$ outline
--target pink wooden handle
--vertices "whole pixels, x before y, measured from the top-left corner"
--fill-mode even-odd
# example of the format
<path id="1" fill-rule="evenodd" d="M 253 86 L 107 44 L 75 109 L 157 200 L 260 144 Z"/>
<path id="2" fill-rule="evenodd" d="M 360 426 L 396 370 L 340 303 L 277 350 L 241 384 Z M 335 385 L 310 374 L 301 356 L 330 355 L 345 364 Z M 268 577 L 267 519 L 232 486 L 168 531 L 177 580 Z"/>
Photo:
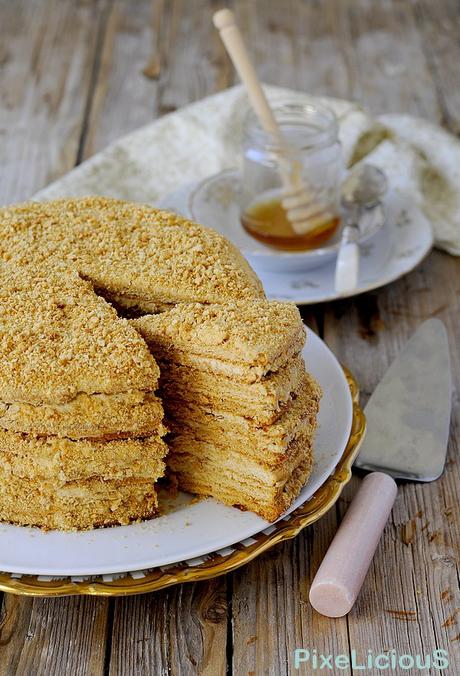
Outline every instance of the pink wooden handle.
<path id="1" fill-rule="evenodd" d="M 329 617 L 341 617 L 350 611 L 358 595 L 397 495 L 397 485 L 389 475 L 377 471 L 365 477 L 340 526 L 312 583 L 309 597 L 311 605 L 320 613 Z"/>

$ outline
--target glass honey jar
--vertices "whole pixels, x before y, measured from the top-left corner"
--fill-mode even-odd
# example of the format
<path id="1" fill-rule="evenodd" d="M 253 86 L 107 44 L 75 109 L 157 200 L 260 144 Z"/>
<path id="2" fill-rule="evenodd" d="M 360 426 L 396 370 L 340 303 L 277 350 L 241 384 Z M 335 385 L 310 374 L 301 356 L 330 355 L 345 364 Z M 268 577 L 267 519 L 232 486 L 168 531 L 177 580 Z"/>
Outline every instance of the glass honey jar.
<path id="1" fill-rule="evenodd" d="M 338 138 L 338 124 L 335 114 L 325 106 L 307 102 L 287 101 L 272 107 L 282 135 L 282 141 L 264 130 L 252 111 L 246 116 L 243 133 L 243 156 L 241 202 L 241 223 L 245 230 L 253 237 L 269 246 L 286 251 L 300 251 L 315 248 L 324 244 L 336 231 L 340 222 L 339 209 L 339 187 L 344 171 L 341 147 Z M 286 176 L 286 165 L 296 174 L 296 182 L 303 187 L 299 199 L 301 207 L 305 207 L 309 217 L 304 217 L 300 227 L 293 222 L 286 205 Z"/>

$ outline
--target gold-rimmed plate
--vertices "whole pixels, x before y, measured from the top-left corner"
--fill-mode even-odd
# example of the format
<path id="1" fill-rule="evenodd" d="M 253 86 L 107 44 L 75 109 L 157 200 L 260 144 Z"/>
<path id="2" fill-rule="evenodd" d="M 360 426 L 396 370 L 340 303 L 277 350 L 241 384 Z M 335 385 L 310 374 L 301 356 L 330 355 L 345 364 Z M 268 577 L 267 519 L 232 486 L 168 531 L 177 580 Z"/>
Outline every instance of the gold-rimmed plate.
<path id="1" fill-rule="evenodd" d="M 210 498 L 195 501 L 190 494 L 180 493 L 175 497 L 160 494 L 160 516 L 140 523 L 86 531 L 47 531 L 0 523 L 0 570 L 14 573 L 57 577 L 110 575 L 161 567 L 205 556 L 212 552 L 219 552 L 269 529 L 273 526 L 256 514 L 230 507 Z M 319 337 L 310 330 L 302 354 L 308 369 L 323 389 L 314 448 L 314 461 L 311 475 L 286 513 L 285 517 L 309 500 L 333 472 L 346 447 L 352 424 L 352 398 L 343 370 L 334 355 Z"/>
<path id="2" fill-rule="evenodd" d="M 231 571 L 249 562 L 276 544 L 294 537 L 303 529 L 319 519 L 334 505 L 345 485 L 351 479 L 351 468 L 365 434 L 365 417 L 359 405 L 359 390 L 356 381 L 348 370 L 344 369 L 352 403 L 352 422 L 347 442 L 342 454 L 333 472 L 308 500 L 282 519 L 241 542 L 198 558 L 155 568 L 114 575 L 91 576 L 87 578 L 80 576 L 73 576 L 58 578 L 52 576 L 0 573 L 0 590 L 22 595 L 39 596 L 90 595 L 111 596 L 132 595 L 154 591 L 187 581 L 197 581 L 212 578 Z"/>

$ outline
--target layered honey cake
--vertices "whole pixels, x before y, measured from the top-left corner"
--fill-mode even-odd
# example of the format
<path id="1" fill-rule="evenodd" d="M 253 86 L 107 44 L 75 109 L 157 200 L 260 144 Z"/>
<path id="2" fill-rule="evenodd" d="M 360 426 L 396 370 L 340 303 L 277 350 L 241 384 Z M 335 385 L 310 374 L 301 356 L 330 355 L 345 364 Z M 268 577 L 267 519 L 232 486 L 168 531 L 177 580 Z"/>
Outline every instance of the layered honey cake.
<path id="1" fill-rule="evenodd" d="M 320 387 L 306 372 L 300 353 L 305 341 L 305 331 L 297 307 L 286 303 L 253 300 L 211 304 L 183 304 L 159 314 L 133 319 L 132 323 L 146 340 L 161 369 L 160 388 L 170 429 L 168 467 L 176 474 L 180 488 L 202 495 L 212 496 L 226 503 L 256 512 L 268 520 L 274 520 L 290 505 L 311 472 L 313 443 L 320 397 Z"/>
<path id="2" fill-rule="evenodd" d="M 0 520 L 49 528 L 77 529 L 123 523 L 154 516 L 158 509 L 155 484 L 166 468 L 177 476 L 181 488 L 256 512 L 268 520 L 276 519 L 298 494 L 310 472 L 320 392 L 317 382 L 306 373 L 301 354 L 306 334 L 295 305 L 266 301 L 260 281 L 236 248 L 217 233 L 178 216 L 150 207 L 99 197 L 20 205 L 0 210 Z M 166 410 L 169 434 L 163 423 L 163 405 Z"/>

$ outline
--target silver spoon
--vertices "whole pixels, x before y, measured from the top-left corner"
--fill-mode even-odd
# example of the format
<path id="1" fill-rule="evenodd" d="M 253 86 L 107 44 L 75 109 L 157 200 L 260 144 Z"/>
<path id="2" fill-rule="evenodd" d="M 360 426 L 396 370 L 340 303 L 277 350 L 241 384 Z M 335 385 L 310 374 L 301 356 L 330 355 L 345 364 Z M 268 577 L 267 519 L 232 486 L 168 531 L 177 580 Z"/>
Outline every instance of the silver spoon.
<path id="1" fill-rule="evenodd" d="M 346 211 L 346 222 L 343 230 L 337 258 L 335 274 L 335 290 L 340 295 L 348 294 L 356 288 L 358 283 L 360 251 L 358 242 L 360 234 L 360 219 L 363 211 L 376 206 L 387 189 L 387 181 L 383 172 L 375 166 L 368 164 L 361 164 L 350 172 L 344 182 L 341 189 L 341 202 Z"/>

